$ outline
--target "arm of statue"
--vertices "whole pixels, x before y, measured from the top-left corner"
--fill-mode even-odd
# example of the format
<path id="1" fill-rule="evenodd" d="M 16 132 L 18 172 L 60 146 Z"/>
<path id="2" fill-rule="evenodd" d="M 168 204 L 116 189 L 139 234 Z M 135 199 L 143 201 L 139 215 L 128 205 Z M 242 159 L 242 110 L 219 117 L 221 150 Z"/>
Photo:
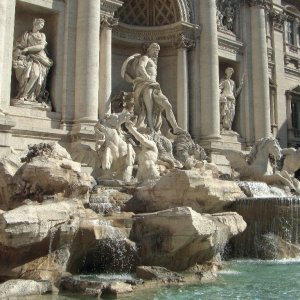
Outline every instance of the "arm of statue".
<path id="1" fill-rule="evenodd" d="M 236 99 L 237 98 L 238 98 L 240 94 L 244 84 L 245 73 L 244 73 L 241 80 L 240 85 L 236 90 L 234 93 Z"/>
<path id="2" fill-rule="evenodd" d="M 132 122 L 128 122 L 124 124 L 128 130 L 142 145 L 143 146 L 151 150 L 155 150 L 156 145 L 155 144 L 154 142 L 147 139 L 133 127 L 133 123 Z"/>
<path id="3" fill-rule="evenodd" d="M 23 53 L 32 52 L 38 52 L 45 49 L 46 45 L 47 45 L 46 38 L 44 34 L 42 34 L 41 43 L 39 44 L 27 47 L 22 50 Z"/>
<path id="4" fill-rule="evenodd" d="M 140 58 L 139 63 L 137 67 L 138 74 L 141 75 L 142 78 L 146 80 L 151 81 L 151 77 L 148 74 L 146 70 L 146 67 L 148 63 L 149 59 L 146 55 L 145 55 Z"/>
<path id="5" fill-rule="evenodd" d="M 224 88 L 224 80 L 222 79 L 219 84 L 220 94 L 223 90 Z"/>

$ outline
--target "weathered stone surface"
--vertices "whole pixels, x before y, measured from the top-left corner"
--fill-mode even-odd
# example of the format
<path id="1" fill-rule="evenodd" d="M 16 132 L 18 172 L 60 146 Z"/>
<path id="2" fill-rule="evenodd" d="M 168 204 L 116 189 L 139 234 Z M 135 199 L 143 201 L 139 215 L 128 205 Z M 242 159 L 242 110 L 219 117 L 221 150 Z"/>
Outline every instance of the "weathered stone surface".
<path id="1" fill-rule="evenodd" d="M 0 208 L 5 209 L 11 209 L 17 206 L 20 206 L 22 201 L 28 198 L 34 200 L 43 201 L 45 196 L 59 194 L 66 197 L 74 197 L 79 196 L 83 199 L 89 190 L 91 183 L 91 177 L 85 173 L 81 172 L 81 168 L 80 164 L 73 161 L 67 151 L 57 143 L 42 144 L 30 146 L 25 157 L 25 153 L 17 154 L 12 154 L 0 160 L 0 172 L 1 176 L 0 185 L 1 189 Z"/>
<path id="2" fill-rule="evenodd" d="M 246 224 L 240 216 L 234 213 L 227 213 L 212 215 L 199 214 L 188 207 L 180 207 L 154 213 L 135 215 L 133 226 L 130 236 L 132 240 L 136 241 L 141 259 L 141 264 L 148 265 L 162 266 L 175 271 L 184 270 L 198 263 L 203 263 L 212 259 L 223 250 L 229 238 L 246 228 Z"/>
<path id="3" fill-rule="evenodd" d="M 13 210 L 4 213 L 0 215 L 0 278 L 5 279 L 14 278 L 18 278 L 42 280 L 49 280 L 55 283 L 59 282 L 61 275 L 65 271 L 72 254 L 70 251 L 76 237 L 79 234 L 81 221 L 98 217 L 93 211 L 84 209 L 82 201 L 73 199 L 57 202 L 38 204 L 24 205 Z"/>
<path id="4" fill-rule="evenodd" d="M 191 170 L 174 170 L 160 179 L 154 186 L 147 186 L 138 188 L 132 200 L 127 203 L 126 210 L 135 212 L 136 213 L 153 212 L 180 206 L 189 206 L 195 211 L 203 213 L 203 212 L 212 213 L 222 211 L 224 207 L 236 199 L 245 197 L 244 193 L 241 190 L 236 182 L 221 180 L 214 178 L 212 172 L 206 170 L 203 173 L 201 169 L 193 169 Z"/>
<path id="5" fill-rule="evenodd" d="M 165 283 L 178 282 L 182 282 L 184 281 L 183 276 L 180 276 L 180 275 L 165 268 L 156 266 L 138 266 L 136 269 L 136 276 L 139 278 L 146 280 L 159 280 Z"/>
<path id="6" fill-rule="evenodd" d="M 227 232 L 228 238 L 230 238 L 242 232 L 246 229 L 247 225 L 242 216 L 235 212 L 225 212 L 221 213 L 217 213 L 210 216 L 216 222 L 216 221 L 221 223 L 227 226 Z M 208 217 L 210 217 L 209 216 L 205 215 Z"/>
<path id="7" fill-rule="evenodd" d="M 6 247 L 19 248 L 40 242 L 44 239 L 59 230 L 61 236 L 65 235 L 69 236 L 74 234 L 79 227 L 79 209 L 84 209 L 80 201 L 69 200 L 40 205 L 39 204 L 22 206 L 4 213 L 5 214 L 0 215 L 0 243 Z"/>
<path id="8" fill-rule="evenodd" d="M 28 296 L 41 295 L 52 292 L 52 286 L 50 282 L 48 281 L 39 281 L 39 282 L 32 280 L 27 280 L 18 279 L 14 280 L 10 280 L 0 284 L 0 299 L 10 299 L 13 297 L 20 297 L 22 298 Z"/>
<path id="9" fill-rule="evenodd" d="M 60 285 L 60 289 L 64 291 L 69 291 L 73 292 L 84 293 L 88 290 L 101 291 L 106 285 L 106 283 L 94 280 L 82 280 L 82 279 L 71 276 L 69 277 L 62 278 Z"/>

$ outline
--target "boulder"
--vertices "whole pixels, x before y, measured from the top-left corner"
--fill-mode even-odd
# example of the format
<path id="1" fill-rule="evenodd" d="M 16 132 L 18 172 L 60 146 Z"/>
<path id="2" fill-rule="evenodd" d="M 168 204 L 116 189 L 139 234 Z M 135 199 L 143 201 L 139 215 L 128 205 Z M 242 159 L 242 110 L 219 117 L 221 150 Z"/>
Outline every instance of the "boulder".
<path id="1" fill-rule="evenodd" d="M 22 298 L 28 296 L 34 296 L 41 295 L 52 292 L 52 286 L 50 282 L 48 281 L 39 281 L 39 282 L 32 280 L 26 280 L 18 279 L 16 280 L 10 280 L 0 284 L 0 299 L 11 299 L 14 297 L 18 297 Z"/>
<path id="2" fill-rule="evenodd" d="M 62 274 L 66 269 L 67 264 L 70 258 L 70 250 L 80 229 L 81 220 L 98 217 L 95 213 L 89 210 L 84 209 L 82 201 L 74 199 L 71 199 L 63 201 L 39 204 L 24 205 L 15 209 L 5 212 L 0 215 L 0 279 L 4 279 L 17 278 L 43 280 L 50 280 L 51 282 L 58 283 Z"/>
<path id="3" fill-rule="evenodd" d="M 67 200 L 54 203 L 42 204 L 25 205 L 6 212 L 0 215 L 0 244 L 7 247 L 14 248 L 22 248 L 42 241 L 47 237 L 49 238 L 59 232 L 60 238 L 73 236 L 79 227 L 79 209 L 85 210 L 84 209 L 80 201 L 72 200 Z"/>
<path id="4" fill-rule="evenodd" d="M 131 285 L 123 282 L 120 282 L 116 281 L 116 282 L 109 283 L 107 287 L 102 290 L 102 292 L 101 296 L 104 297 L 111 297 L 109 296 L 117 297 L 120 295 L 122 295 L 130 293 L 134 290 L 133 289 Z"/>
<path id="5" fill-rule="evenodd" d="M 180 276 L 180 275 L 165 268 L 156 266 L 138 266 L 136 269 L 136 276 L 139 278 L 146 280 L 157 280 L 161 281 L 165 283 L 174 283 L 183 282 L 184 280 L 183 276 Z"/>
<path id="6" fill-rule="evenodd" d="M 91 177 L 85 173 L 81 171 L 81 166 L 79 163 L 72 161 L 70 156 L 66 150 L 57 143 L 48 143 L 50 144 L 41 143 L 41 144 L 30 146 L 26 153 L 15 154 L 11 154 L 5 157 L 0 160 L 0 208 L 5 210 L 14 208 L 21 205 L 23 200 L 28 199 L 42 201 L 48 196 L 59 194 L 65 197 L 77 197 L 85 198 L 90 188 L 91 182 Z"/>
<path id="7" fill-rule="evenodd" d="M 132 211 L 136 213 L 143 213 L 159 211 L 171 208 L 183 206 L 189 206 L 194 210 L 201 213 L 205 212 L 208 213 L 223 211 L 226 206 L 238 198 L 244 198 L 245 194 L 241 190 L 236 181 L 227 181 L 214 178 L 213 173 L 205 172 L 201 173 L 201 169 L 183 170 L 179 170 L 175 169 L 161 178 L 158 182 L 151 186 L 145 186 L 138 188 L 134 194 L 132 199 L 127 203 L 126 208 L 127 211 Z"/>
<path id="8" fill-rule="evenodd" d="M 185 270 L 193 266 L 197 263 L 201 264 L 211 260 L 222 251 L 229 239 L 234 235 L 245 230 L 246 224 L 240 215 L 233 213 L 226 213 L 214 215 L 202 214 L 197 213 L 189 207 L 180 207 L 153 213 L 135 215 L 130 238 L 136 242 L 139 250 L 141 264 L 148 265 L 152 265 L 165 267 L 173 271 L 180 271 Z"/>

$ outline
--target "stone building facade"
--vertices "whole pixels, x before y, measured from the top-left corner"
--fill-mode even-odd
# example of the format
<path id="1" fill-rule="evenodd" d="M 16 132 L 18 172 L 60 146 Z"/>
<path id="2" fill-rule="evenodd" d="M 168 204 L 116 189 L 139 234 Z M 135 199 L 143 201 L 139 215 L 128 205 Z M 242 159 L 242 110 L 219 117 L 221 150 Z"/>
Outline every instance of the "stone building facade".
<path id="1" fill-rule="evenodd" d="M 68 147 L 78 140 L 88 144 L 94 142 L 94 125 L 99 118 L 110 112 L 112 99 L 122 91 L 131 91 L 132 87 L 122 79 L 120 74 L 124 60 L 134 53 L 141 53 L 144 46 L 156 41 L 161 47 L 158 63 L 158 78 L 162 89 L 171 103 L 179 125 L 190 132 L 194 139 L 215 155 L 215 161 L 219 160 L 218 151 L 227 147 L 246 149 L 258 139 L 272 135 L 278 138 L 282 147 L 300 146 L 300 1 L 289 0 L 99 0 L 0 0 L 0 106 L 3 113 L 0 117 L 0 145 L 3 152 L 8 146 L 18 150 L 25 149 L 28 144 L 55 140 Z M 44 21 L 43 32 L 47 40 L 47 54 L 53 62 L 45 82 L 51 110 L 41 105 L 18 105 L 14 100 L 17 93 L 17 81 L 13 66 L 13 54 L 17 39 L 32 27 L 32 20 L 41 17 Z M 220 127 L 220 82 L 227 67 L 234 69 L 231 80 L 241 89 L 234 106 L 235 112 L 231 130 L 222 131 Z"/>

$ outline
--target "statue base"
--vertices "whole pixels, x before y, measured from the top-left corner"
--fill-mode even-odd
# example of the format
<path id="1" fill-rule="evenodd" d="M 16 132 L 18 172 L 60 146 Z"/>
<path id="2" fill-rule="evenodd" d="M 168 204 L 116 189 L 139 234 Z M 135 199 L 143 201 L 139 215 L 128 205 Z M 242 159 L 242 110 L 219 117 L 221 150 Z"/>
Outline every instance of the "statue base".
<path id="1" fill-rule="evenodd" d="M 40 103 L 35 101 L 29 101 L 13 98 L 15 99 L 11 99 L 11 105 L 14 106 L 24 108 L 28 108 L 38 110 L 46 111 L 51 112 L 52 110 L 52 106 L 47 104 L 44 102 Z"/>
<path id="2" fill-rule="evenodd" d="M 231 131 L 221 131 L 220 139 L 212 140 L 201 140 L 200 145 L 206 150 L 210 157 L 212 162 L 216 164 L 220 172 L 227 174 L 232 174 L 232 170 L 229 162 L 223 153 L 227 150 L 231 150 L 242 151 L 242 140 L 237 132 Z"/>

